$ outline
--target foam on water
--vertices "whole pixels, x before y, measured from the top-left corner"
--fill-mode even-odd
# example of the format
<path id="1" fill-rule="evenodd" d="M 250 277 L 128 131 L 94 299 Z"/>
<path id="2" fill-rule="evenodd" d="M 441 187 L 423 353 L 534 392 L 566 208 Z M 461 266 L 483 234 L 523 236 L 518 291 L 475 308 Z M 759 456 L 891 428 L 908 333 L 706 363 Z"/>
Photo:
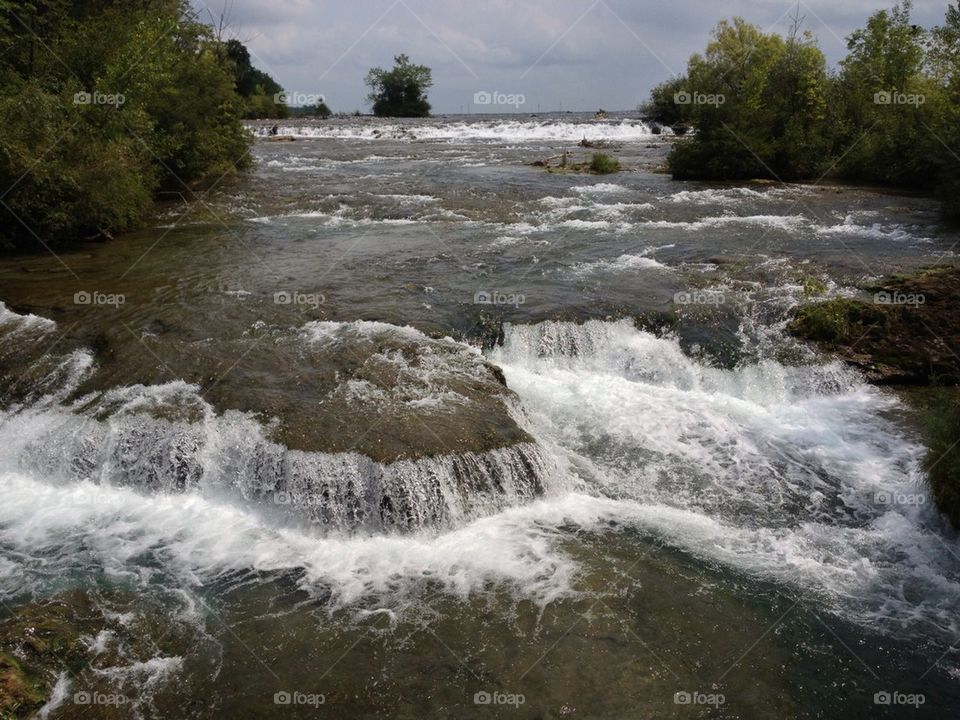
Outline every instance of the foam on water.
<path id="1" fill-rule="evenodd" d="M 52 320 L 31 314 L 19 314 L 9 309 L 6 304 L 0 301 L 0 330 L 20 334 L 34 333 L 43 334 L 50 332 L 56 328 L 56 323 Z"/>
<path id="2" fill-rule="evenodd" d="M 809 193 L 809 189 L 804 186 L 786 186 L 769 188 L 758 190 L 744 187 L 714 188 L 699 190 L 682 190 L 660 199 L 673 204 L 688 205 L 713 205 L 730 206 L 741 205 L 747 201 L 780 200 L 790 197 L 802 196 Z"/>
<path id="3" fill-rule="evenodd" d="M 855 621 L 946 635 L 960 629 L 953 608 L 960 602 L 956 539 L 945 532 L 923 488 L 918 463 L 922 450 L 884 415 L 898 403 L 838 363 L 790 368 L 772 360 L 753 361 L 733 369 L 716 368 L 684 355 L 677 341 L 637 330 L 628 322 L 589 322 L 582 326 L 555 322 L 507 328 L 505 344 L 492 355 L 522 399 L 538 438 L 562 455 L 590 494 L 616 499 L 616 511 L 691 553 L 820 596 Z M 896 497 L 918 498 L 917 504 L 889 503 Z M 901 589 L 909 584 L 916 592 L 906 598 Z"/>
<path id="4" fill-rule="evenodd" d="M 857 223 L 852 216 L 847 216 L 842 223 L 835 225 L 818 227 L 818 233 L 827 236 L 835 236 L 840 235 L 861 238 L 899 242 L 932 242 L 931 238 L 921 235 L 923 228 L 916 226 L 906 226 L 898 224 L 888 224 L 874 223 L 867 225 Z"/>
<path id="5" fill-rule="evenodd" d="M 612 259 L 605 259 L 593 262 L 578 264 L 571 269 L 574 276 L 583 276 L 598 273 L 627 273 L 649 269 L 667 269 L 666 265 L 648 256 L 650 251 L 638 254 L 624 254 Z"/>
<path id="6" fill-rule="evenodd" d="M 574 496 L 508 510 L 444 534 L 339 536 L 313 534 L 302 529 L 280 528 L 252 510 L 196 494 L 144 496 L 128 488 L 104 487 L 87 481 L 60 487 L 17 473 L 0 473 L 0 489 L 8 500 L 0 508 L 0 523 L 7 549 L 22 553 L 19 573 L 8 577 L 4 588 L 11 596 L 40 582 L 56 582 L 49 574 L 34 575 L 41 557 L 64 574 L 99 566 L 115 577 L 140 582 L 140 564 L 160 561 L 164 573 L 189 587 L 234 571 L 295 572 L 302 588 L 317 596 L 330 595 L 334 607 L 372 599 L 399 609 L 413 598 L 403 597 L 420 584 L 433 583 L 459 596 L 482 589 L 487 582 L 505 582 L 515 586 L 522 594 L 546 602 L 570 590 L 576 567 L 552 542 L 562 535 L 547 526 L 564 522 L 569 512 L 586 523 L 596 522 L 598 511 Z"/>
<path id="7" fill-rule="evenodd" d="M 298 492 L 297 477 L 329 476 L 331 487 L 363 470 L 345 458 L 274 457 L 255 418 L 236 413 L 216 416 L 186 384 L 114 390 L 83 413 L 56 405 L 16 409 L 2 416 L 0 466 L 0 573 L 7 598 L 44 590 L 67 578 L 97 573 L 134 583 L 189 587 L 240 572 L 292 574 L 304 590 L 336 607 L 383 607 L 395 612 L 415 612 L 426 586 L 460 596 L 505 586 L 542 604 L 577 591 L 578 564 L 563 550 L 572 528 L 606 533 L 627 525 L 664 540 L 689 554 L 820 600 L 852 620 L 894 632 L 954 638 L 960 628 L 955 611 L 960 601 L 956 539 L 946 534 L 930 504 L 885 503 L 884 498 L 924 495 L 917 463 L 923 450 L 886 417 L 898 403 L 838 363 L 792 367 L 762 357 L 725 370 L 685 354 L 676 340 L 638 330 L 628 321 L 581 324 L 553 322 L 505 328 L 505 344 L 489 353 L 522 401 L 524 425 L 540 444 L 525 456 L 493 459 L 487 470 L 427 464 L 376 480 L 382 485 L 409 480 L 414 494 L 440 477 L 482 477 L 484 471 L 508 490 L 495 497 L 470 491 L 492 502 L 474 513 L 463 498 L 447 498 L 448 523 L 415 525 L 408 535 L 283 523 L 269 506 L 248 502 L 259 491 L 281 487 L 259 484 L 270 467 L 284 467 L 284 492 Z M 420 341 L 420 332 L 383 323 L 321 323 L 302 329 L 309 342 L 334 345 L 350 334 L 376 339 L 386 333 Z M 537 501 L 508 474 L 516 467 L 518 480 L 541 453 L 550 459 L 533 474 L 548 478 Z M 184 415 L 201 418 L 145 421 L 152 408 L 176 395 Z M 196 487 L 192 492 L 171 492 L 162 477 Z M 107 425 L 93 418 L 109 405 L 112 419 Z M 423 497 L 406 510 L 436 508 Z M 463 346 L 464 362 L 477 353 Z M 240 493 L 220 492 L 239 483 Z"/>
<path id="8" fill-rule="evenodd" d="M 281 125 L 279 134 L 310 138 L 328 138 L 366 140 L 391 140 L 411 142 L 418 140 L 468 141 L 473 140 L 498 141 L 509 143 L 552 140 L 577 142 L 586 137 L 592 140 L 639 140 L 652 138 L 650 127 L 637 120 L 606 122 L 567 122 L 551 120 L 501 120 L 420 123 L 414 126 L 393 123 L 369 122 L 328 123 L 317 125 Z"/>
<path id="9" fill-rule="evenodd" d="M 631 192 L 630 188 L 621 185 L 610 183 L 595 183 L 597 184 L 571 187 L 571 191 L 578 194 L 584 195 L 601 194 L 599 195 L 612 194 L 625 194 Z"/>
<path id="10" fill-rule="evenodd" d="M 789 216 L 769 215 L 740 216 L 732 214 L 712 217 L 708 217 L 693 221 L 674 221 L 662 220 L 637 223 L 639 227 L 663 229 L 679 229 L 693 232 L 701 230 L 734 225 L 740 225 L 772 227 L 790 231 L 803 227 L 806 223 L 805 217 L 793 215 Z"/>

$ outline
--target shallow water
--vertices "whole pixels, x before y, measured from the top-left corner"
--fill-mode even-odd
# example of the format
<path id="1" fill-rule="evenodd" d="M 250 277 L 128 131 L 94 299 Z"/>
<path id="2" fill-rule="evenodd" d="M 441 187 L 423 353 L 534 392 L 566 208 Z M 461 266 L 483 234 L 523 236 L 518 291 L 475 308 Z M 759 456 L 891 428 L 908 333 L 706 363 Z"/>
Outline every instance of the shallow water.
<path id="1" fill-rule="evenodd" d="M 520 717 L 943 717 L 960 707 L 960 544 L 928 502 L 919 465 L 924 445 L 903 400 L 785 335 L 784 324 L 813 278 L 837 296 L 880 274 L 951 260 L 957 233 L 941 225 L 932 201 L 846 187 L 682 184 L 657 173 L 670 142 L 628 117 L 595 124 L 577 116 L 388 123 L 361 118 L 282 127 L 294 142 L 257 142 L 255 171 L 167 209 L 151 229 L 100 246 L 0 261 L 3 414 L 0 418 L 0 595 L 8 611 L 77 587 L 142 641 L 115 634 L 91 639 L 91 667 L 64 679 L 50 717 L 75 717 L 77 691 L 121 694 L 124 706 L 84 705 L 85 717 L 315 717 L 467 717 L 511 714 Z M 628 170 L 608 177 L 546 173 L 525 163 L 573 149 L 581 137 L 609 142 Z"/>

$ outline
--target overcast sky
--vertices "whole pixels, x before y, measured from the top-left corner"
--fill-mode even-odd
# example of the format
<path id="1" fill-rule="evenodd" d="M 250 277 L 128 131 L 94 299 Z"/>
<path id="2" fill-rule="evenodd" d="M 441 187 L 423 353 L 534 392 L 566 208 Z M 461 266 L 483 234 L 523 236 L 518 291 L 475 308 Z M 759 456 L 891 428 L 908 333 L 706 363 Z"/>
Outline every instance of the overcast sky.
<path id="1" fill-rule="evenodd" d="M 371 66 L 391 66 L 393 57 L 401 52 L 433 69 L 434 86 L 429 95 L 435 113 L 513 111 L 513 106 L 475 105 L 474 94 L 485 91 L 524 96 L 519 111 L 632 109 L 647 96 L 650 87 L 683 70 L 688 56 L 703 49 L 713 26 L 722 18 L 738 15 L 766 29 L 785 32 L 798 3 L 793 0 L 194 0 L 195 7 L 218 14 L 228 8 L 232 34 L 248 44 L 257 66 L 271 73 L 289 92 L 324 95 L 333 111 L 369 110 L 363 78 Z M 894 5 L 883 0 L 800 0 L 800 14 L 806 18 L 805 27 L 813 31 L 832 65 L 845 55 L 844 38 L 876 10 Z M 919 0 L 915 4 L 914 21 L 927 27 L 942 22 L 947 0 Z"/>

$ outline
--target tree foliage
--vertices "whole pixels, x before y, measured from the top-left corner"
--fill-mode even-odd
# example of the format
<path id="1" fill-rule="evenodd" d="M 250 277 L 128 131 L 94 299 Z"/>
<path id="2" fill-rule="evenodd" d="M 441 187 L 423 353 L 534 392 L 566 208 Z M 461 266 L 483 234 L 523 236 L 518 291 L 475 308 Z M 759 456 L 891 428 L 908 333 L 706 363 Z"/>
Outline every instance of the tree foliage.
<path id="1" fill-rule="evenodd" d="M 165 190 L 189 194 L 192 187 L 213 181 L 249 163 L 249 135 L 241 124 L 243 101 L 234 90 L 234 78 L 207 26 L 197 20 L 185 0 L 149 0 L 134 4 L 103 0 L 3 0 L 0 4 L 0 88 L 0 120 L 5 131 L 0 136 L 0 186 L 2 190 L 0 247 L 39 247 L 39 242 L 50 244 L 137 227 L 152 206 L 156 193 Z"/>
<path id="2" fill-rule="evenodd" d="M 239 40 L 231 39 L 224 44 L 225 54 L 232 66 L 236 91 L 245 101 L 244 118 L 287 118 L 290 114 L 288 106 L 281 98 L 284 89 L 267 73 L 253 66 L 249 51 Z"/>
<path id="3" fill-rule="evenodd" d="M 698 130 L 694 141 L 676 147 L 671 157 L 671 166 L 676 176 L 715 179 L 742 179 L 754 177 L 776 177 L 796 179 L 816 172 L 825 142 L 822 131 L 827 91 L 826 61 L 811 35 L 795 32 L 786 40 L 775 34 L 767 34 L 740 18 L 719 23 L 705 53 L 691 57 L 686 75 L 673 81 L 670 87 L 677 88 L 673 103 L 683 108 L 682 119 L 693 123 Z M 661 105 L 666 102 L 661 89 Z"/>
<path id="4" fill-rule="evenodd" d="M 394 68 L 388 71 L 380 68 L 372 68 L 366 77 L 365 82 L 370 88 L 368 99 L 372 104 L 374 114 L 378 116 L 399 117 L 429 117 L 431 107 L 425 96 L 432 85 L 432 72 L 427 66 L 411 64 L 408 55 L 402 54 L 394 58 Z"/>
<path id="5" fill-rule="evenodd" d="M 704 54 L 691 56 L 686 74 L 655 87 L 646 110 L 667 124 L 691 122 L 697 130 L 691 141 L 677 144 L 670 155 L 670 168 L 676 178 L 727 179 L 765 178 L 785 180 L 818 179 L 826 175 L 849 180 L 891 184 L 935 191 L 944 201 L 946 210 L 960 215 L 960 33 L 960 8 L 948 6 L 944 25 L 928 31 L 911 23 L 912 2 L 907 0 L 889 10 L 880 10 L 848 38 L 848 55 L 832 75 L 813 35 L 801 30 L 798 16 L 787 38 L 765 32 L 739 18 L 719 23 Z"/>

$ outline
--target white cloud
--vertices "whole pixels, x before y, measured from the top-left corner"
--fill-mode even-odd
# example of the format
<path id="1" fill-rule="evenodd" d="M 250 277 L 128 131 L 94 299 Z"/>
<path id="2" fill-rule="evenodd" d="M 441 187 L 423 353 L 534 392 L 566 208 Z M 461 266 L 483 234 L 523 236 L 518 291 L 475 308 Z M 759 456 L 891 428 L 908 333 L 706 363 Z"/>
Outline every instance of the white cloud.
<path id="1" fill-rule="evenodd" d="M 762 27 L 785 31 L 796 0 L 603 0 L 595 5 L 593 0 L 363 0 L 357 2 L 293 0 L 225 0 L 231 8 L 232 33 L 248 44 L 258 66 L 272 73 L 287 89 L 324 94 L 334 110 L 366 109 L 364 77 L 369 67 L 390 65 L 393 56 L 402 52 L 433 68 L 435 85 L 430 97 L 436 113 L 461 111 L 479 89 L 523 93 L 528 101 L 525 111 L 563 107 L 567 109 L 629 109 L 645 98 L 651 87 L 684 67 L 688 56 L 703 49 L 713 25 L 722 18 L 740 15 Z M 894 4 L 880 0 L 802 0 L 800 11 L 833 63 L 845 54 L 843 38 L 863 23 L 872 11 Z M 929 26 L 942 20 L 946 1 L 924 0 L 915 3 L 915 21 Z M 208 0 L 208 6 L 216 12 L 222 7 Z"/>

